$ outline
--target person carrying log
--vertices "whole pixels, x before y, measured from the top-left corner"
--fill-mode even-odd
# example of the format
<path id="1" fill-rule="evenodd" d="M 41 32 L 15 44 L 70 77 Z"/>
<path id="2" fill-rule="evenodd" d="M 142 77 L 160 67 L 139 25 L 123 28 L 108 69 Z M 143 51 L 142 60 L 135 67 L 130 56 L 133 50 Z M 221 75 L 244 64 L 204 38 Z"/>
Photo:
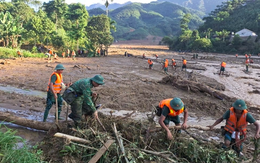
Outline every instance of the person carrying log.
<path id="1" fill-rule="evenodd" d="M 225 67 L 226 67 L 226 63 L 223 61 L 222 61 L 219 75 L 221 75 L 221 71 L 222 73 L 222 75 L 224 75 Z"/>
<path id="2" fill-rule="evenodd" d="M 93 117 L 98 120 L 98 114 L 96 108 L 93 103 L 92 98 L 97 96 L 97 94 L 92 92 L 90 88 L 97 87 L 104 84 L 104 78 L 100 75 L 95 75 L 94 77 L 81 79 L 72 84 L 64 93 L 63 98 L 67 103 L 71 105 L 71 111 L 73 111 L 69 114 L 69 118 L 71 118 L 74 122 L 75 126 L 81 126 L 81 118 L 83 114 L 87 120 L 87 116 L 91 115 L 95 116 Z M 69 94 L 73 95 L 72 99 L 66 97 L 69 97 Z"/>
<path id="3" fill-rule="evenodd" d="M 247 106 L 244 100 L 240 99 L 237 99 L 232 105 L 232 107 L 227 111 L 226 111 L 224 115 L 217 120 L 216 119 L 215 123 L 210 126 L 208 126 L 211 130 L 225 119 L 226 120 L 226 124 L 224 127 L 224 131 L 223 136 L 225 136 L 224 139 L 224 143 L 221 147 L 225 149 L 232 147 L 239 155 L 243 154 L 241 152 L 243 147 L 241 142 L 244 142 L 246 138 L 247 126 L 248 123 L 252 123 L 254 124 L 256 128 L 255 135 L 255 139 L 258 139 L 260 136 L 259 137 L 260 128 L 259 124 L 247 110 Z"/>
<path id="4" fill-rule="evenodd" d="M 182 72 L 184 68 L 186 72 L 186 68 L 187 60 L 183 57 L 182 56 L 183 65 L 182 66 L 182 70 L 181 70 Z"/>
<path id="5" fill-rule="evenodd" d="M 172 68 L 175 68 L 176 71 L 176 65 L 177 67 L 176 62 L 173 58 L 172 61 Z"/>
<path id="6" fill-rule="evenodd" d="M 163 65 L 162 68 L 164 71 L 164 73 L 168 74 L 168 62 L 169 64 L 168 59 L 164 59 Z"/>
<path id="7" fill-rule="evenodd" d="M 184 121 L 182 125 L 182 128 L 185 129 L 187 128 L 187 123 L 188 111 L 183 102 L 180 98 L 177 97 L 173 98 L 167 99 L 160 101 L 159 106 L 157 106 L 157 111 L 156 113 L 159 117 L 160 115 L 159 123 L 162 128 L 166 130 L 168 140 L 172 140 L 173 138 L 171 131 L 169 129 L 169 125 L 170 121 L 174 122 L 176 126 L 180 126 L 180 120 L 179 115 L 184 112 Z M 182 130 L 177 130 L 178 133 L 182 132 L 180 131 Z"/>
<path id="8" fill-rule="evenodd" d="M 148 59 L 149 69 L 152 69 L 153 65 L 153 61 L 150 59 Z"/>
<path id="9" fill-rule="evenodd" d="M 55 105 L 57 100 L 58 106 L 58 119 L 62 120 L 62 118 L 60 116 L 62 105 L 62 98 L 60 92 L 61 94 L 62 87 L 68 86 L 72 84 L 70 83 L 69 83 L 65 85 L 63 82 L 63 78 L 62 74 L 64 69 L 65 69 L 63 65 L 62 64 L 58 64 L 55 68 L 55 71 L 51 74 L 48 85 L 47 89 L 47 93 L 46 106 L 44 114 L 43 121 L 44 122 L 46 121 L 49 113 L 49 111 L 52 107 L 54 103 Z"/>

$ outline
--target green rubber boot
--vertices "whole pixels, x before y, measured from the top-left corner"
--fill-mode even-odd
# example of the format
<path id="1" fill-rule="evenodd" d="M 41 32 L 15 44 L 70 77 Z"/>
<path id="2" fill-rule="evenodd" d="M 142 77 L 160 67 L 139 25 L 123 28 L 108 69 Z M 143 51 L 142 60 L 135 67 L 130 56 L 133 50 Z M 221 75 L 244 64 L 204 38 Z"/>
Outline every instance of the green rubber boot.
<path id="1" fill-rule="evenodd" d="M 45 111 L 44 113 L 43 122 L 46 122 L 48 115 L 48 111 Z"/>

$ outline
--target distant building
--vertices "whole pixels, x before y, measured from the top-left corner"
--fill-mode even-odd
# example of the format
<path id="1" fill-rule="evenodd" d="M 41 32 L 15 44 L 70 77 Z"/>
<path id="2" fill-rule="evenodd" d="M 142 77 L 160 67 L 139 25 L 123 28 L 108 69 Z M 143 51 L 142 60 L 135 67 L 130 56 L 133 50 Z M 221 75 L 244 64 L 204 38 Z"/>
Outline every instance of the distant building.
<path id="1" fill-rule="evenodd" d="M 250 40 L 255 42 L 255 41 L 258 36 L 256 33 L 248 29 L 245 29 L 245 28 L 235 33 L 235 35 L 239 35 L 242 40 L 242 41 L 246 41 L 246 40 L 250 39 Z M 232 35 L 231 40 L 233 40 L 234 35 L 233 37 Z"/>

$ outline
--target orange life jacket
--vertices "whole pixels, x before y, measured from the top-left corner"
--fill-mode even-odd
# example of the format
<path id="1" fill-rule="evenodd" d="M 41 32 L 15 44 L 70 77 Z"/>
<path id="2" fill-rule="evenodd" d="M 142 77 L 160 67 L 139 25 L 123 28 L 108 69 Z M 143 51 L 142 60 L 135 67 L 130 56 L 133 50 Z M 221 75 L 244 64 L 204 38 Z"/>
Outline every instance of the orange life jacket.
<path id="1" fill-rule="evenodd" d="M 236 57 L 238 57 L 238 54 L 236 54 Z"/>
<path id="2" fill-rule="evenodd" d="M 226 63 L 224 62 L 223 62 L 220 64 L 222 65 L 220 66 L 225 68 L 226 67 Z"/>
<path id="3" fill-rule="evenodd" d="M 149 59 L 148 62 L 149 65 L 152 65 L 153 64 L 152 60 Z"/>
<path id="4" fill-rule="evenodd" d="M 246 119 L 248 111 L 246 110 L 244 110 L 238 122 L 237 119 L 233 106 L 232 108 L 231 106 L 230 111 L 230 116 L 228 120 L 227 118 L 226 124 L 224 128 L 227 131 L 231 133 L 232 133 L 237 130 L 241 133 L 239 134 L 242 135 L 244 131 L 245 134 L 246 133 L 246 129 L 247 125 Z"/>
<path id="5" fill-rule="evenodd" d="M 54 84 L 53 83 L 53 88 L 55 93 L 60 93 L 62 88 L 63 79 L 62 74 L 59 75 L 58 73 L 54 72 L 53 72 L 50 77 L 47 89 L 47 91 L 49 91 L 49 87 L 51 82 L 51 79 L 52 75 L 56 75 L 57 78 Z"/>
<path id="6" fill-rule="evenodd" d="M 51 54 L 53 54 L 52 50 L 49 50 L 49 54 L 53 55 Z"/>
<path id="7" fill-rule="evenodd" d="M 65 52 L 62 52 L 62 56 L 65 56 Z"/>
<path id="8" fill-rule="evenodd" d="M 187 62 L 185 58 L 183 61 L 183 65 L 186 65 Z"/>
<path id="9" fill-rule="evenodd" d="M 172 65 L 175 66 L 176 64 L 176 62 L 173 58 L 172 60 Z"/>
<path id="10" fill-rule="evenodd" d="M 250 60 L 248 59 L 247 58 L 245 62 L 246 64 L 250 63 Z"/>
<path id="11" fill-rule="evenodd" d="M 167 99 L 160 101 L 159 106 L 162 110 L 164 106 L 167 106 L 169 108 L 170 112 L 168 115 L 171 116 L 177 116 L 181 114 L 184 110 L 184 107 L 181 109 L 177 111 L 173 109 L 170 105 L 170 101 L 173 99 L 171 98 L 172 99 Z"/>
<path id="12" fill-rule="evenodd" d="M 19 51 L 16 53 L 19 55 L 21 55 L 21 52 Z"/>
<path id="13" fill-rule="evenodd" d="M 168 60 L 166 59 L 164 63 L 164 67 L 167 68 L 168 66 Z"/>

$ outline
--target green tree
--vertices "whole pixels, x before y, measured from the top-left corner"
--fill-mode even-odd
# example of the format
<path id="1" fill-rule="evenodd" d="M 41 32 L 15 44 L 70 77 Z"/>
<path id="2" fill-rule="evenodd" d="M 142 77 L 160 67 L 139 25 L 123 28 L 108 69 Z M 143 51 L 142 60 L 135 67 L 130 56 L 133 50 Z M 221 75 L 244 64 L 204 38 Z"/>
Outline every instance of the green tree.
<path id="1" fill-rule="evenodd" d="M 109 4 L 108 0 L 106 0 L 105 4 L 106 10 L 106 14 L 108 17 L 108 8 Z M 113 0 L 109 0 L 112 2 L 113 2 Z"/>
<path id="2" fill-rule="evenodd" d="M 113 42 L 113 38 L 111 34 L 110 28 L 111 24 L 110 18 L 105 15 L 102 14 L 102 15 L 95 16 L 91 17 L 91 18 L 86 29 L 89 38 L 93 44 L 95 48 L 100 48 L 101 50 L 104 45 L 106 50 Z"/>
<path id="3" fill-rule="evenodd" d="M 60 28 L 62 25 L 62 21 L 64 18 L 64 16 L 68 8 L 67 3 L 66 5 L 65 0 L 52 0 L 47 3 L 44 3 L 43 6 L 44 11 L 46 12 L 48 17 L 51 18 L 51 19 L 54 23 L 55 21 L 56 33 L 59 26 Z"/>
<path id="4" fill-rule="evenodd" d="M 66 18 L 69 19 L 71 27 L 68 31 L 69 38 L 70 36 L 72 40 L 76 40 L 77 44 L 77 50 L 79 47 L 79 40 L 84 38 L 86 37 L 86 33 L 85 29 L 87 25 L 89 16 L 85 6 L 79 3 L 73 3 L 68 6 L 68 11 L 66 14 Z"/>
<path id="5" fill-rule="evenodd" d="M 226 30 L 222 29 L 224 30 L 217 32 L 219 31 L 216 31 L 216 35 L 221 38 L 222 38 L 223 43 L 224 42 L 226 37 L 228 36 L 230 32 Z"/>
<path id="6" fill-rule="evenodd" d="M 210 39 L 204 38 L 201 38 L 197 39 L 193 42 L 192 47 L 192 48 L 196 50 L 209 51 L 210 48 L 212 48 L 212 44 Z"/>

